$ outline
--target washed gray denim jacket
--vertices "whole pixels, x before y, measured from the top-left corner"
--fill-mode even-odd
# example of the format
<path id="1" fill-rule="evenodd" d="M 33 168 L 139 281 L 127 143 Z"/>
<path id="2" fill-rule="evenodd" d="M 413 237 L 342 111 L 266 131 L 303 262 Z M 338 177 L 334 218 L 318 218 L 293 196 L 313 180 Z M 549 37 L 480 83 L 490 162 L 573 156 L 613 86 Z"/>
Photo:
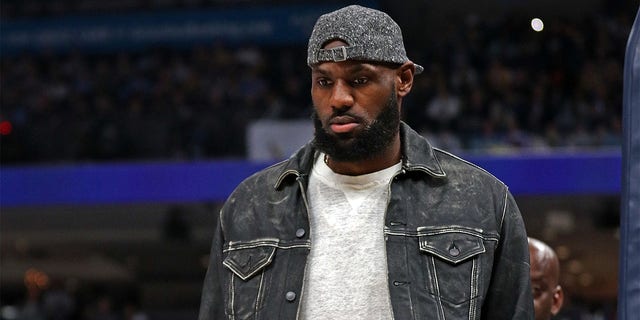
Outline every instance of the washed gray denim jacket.
<path id="1" fill-rule="evenodd" d="M 402 122 L 401 135 L 403 157 L 401 170 L 392 180 L 384 230 L 388 270 L 388 285 L 394 316 L 396 320 L 413 319 L 533 319 L 534 314 L 529 275 L 529 256 L 525 227 L 516 203 L 505 185 L 486 171 L 451 154 L 431 147 L 427 141 Z M 230 196 L 221 210 L 214 234 L 208 270 L 205 277 L 199 316 L 199 320 L 230 319 L 298 319 L 307 259 L 312 244 L 309 237 L 308 203 L 306 197 L 308 179 L 317 151 L 309 143 L 287 160 L 259 172 L 242 182 Z M 358 319 L 356 315 L 345 315 L 345 319 Z"/>

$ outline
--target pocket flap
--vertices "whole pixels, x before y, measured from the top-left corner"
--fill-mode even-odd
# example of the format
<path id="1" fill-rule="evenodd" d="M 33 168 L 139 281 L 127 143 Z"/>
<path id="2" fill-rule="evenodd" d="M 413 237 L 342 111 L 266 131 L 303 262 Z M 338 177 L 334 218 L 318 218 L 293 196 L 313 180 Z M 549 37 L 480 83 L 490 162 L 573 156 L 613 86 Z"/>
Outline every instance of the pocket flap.
<path id="1" fill-rule="evenodd" d="M 272 246 L 259 246 L 255 247 L 245 248 L 228 251 L 228 256 L 224 259 L 223 264 L 239 277 L 243 280 L 247 280 L 259 271 L 271 263 L 276 248 Z"/>
<path id="2" fill-rule="evenodd" d="M 453 264 L 457 264 L 485 251 L 484 243 L 480 237 L 469 234 L 458 232 L 446 232 L 448 233 L 433 234 L 420 236 L 419 239 L 420 250 L 434 255 Z"/>

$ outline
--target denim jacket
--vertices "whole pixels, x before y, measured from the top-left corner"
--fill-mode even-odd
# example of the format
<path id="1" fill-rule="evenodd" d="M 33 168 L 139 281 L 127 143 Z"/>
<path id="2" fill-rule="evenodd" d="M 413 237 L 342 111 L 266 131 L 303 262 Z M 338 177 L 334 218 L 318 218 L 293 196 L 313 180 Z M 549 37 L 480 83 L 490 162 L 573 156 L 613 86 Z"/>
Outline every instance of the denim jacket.
<path id="1" fill-rule="evenodd" d="M 385 236 L 388 268 L 388 286 L 394 316 L 396 320 L 413 319 L 533 319 L 533 301 L 530 288 L 528 248 L 525 227 L 516 203 L 505 185 L 486 171 L 451 154 L 431 147 L 427 141 L 402 122 L 401 135 L 403 158 L 401 171 L 392 179 L 383 232 Z M 260 171 L 242 182 L 230 196 L 221 210 L 214 234 L 208 270 L 205 277 L 199 316 L 199 320 L 230 319 L 298 319 L 307 259 L 312 244 L 309 238 L 308 202 L 306 196 L 308 179 L 317 152 L 309 143 L 287 160 Z M 345 319 L 357 319 L 357 315 L 345 315 Z"/>

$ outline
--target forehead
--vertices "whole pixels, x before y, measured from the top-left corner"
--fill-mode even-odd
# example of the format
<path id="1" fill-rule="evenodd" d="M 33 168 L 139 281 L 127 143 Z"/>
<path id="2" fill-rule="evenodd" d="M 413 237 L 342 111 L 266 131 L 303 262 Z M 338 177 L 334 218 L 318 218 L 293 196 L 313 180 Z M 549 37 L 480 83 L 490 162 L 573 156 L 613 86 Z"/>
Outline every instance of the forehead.
<path id="1" fill-rule="evenodd" d="M 366 61 L 346 60 L 347 61 L 333 62 L 325 62 L 311 66 L 312 74 L 324 74 L 329 75 L 343 73 L 351 74 L 360 73 L 367 73 L 365 72 L 380 74 L 391 74 L 396 70 L 391 66 L 378 63 L 374 63 Z"/>
<path id="2" fill-rule="evenodd" d="M 325 73 L 334 72 L 340 70 L 344 70 L 350 72 L 355 72 L 368 70 L 369 71 L 378 71 L 375 65 L 369 63 L 358 61 L 346 60 L 348 61 L 334 62 L 326 62 L 315 65 L 311 67 L 312 71 L 315 72 Z"/>
<path id="3" fill-rule="evenodd" d="M 551 261 L 550 257 L 546 254 L 544 250 L 539 250 L 535 248 L 530 251 L 531 278 L 552 278 Z"/>
<path id="4" fill-rule="evenodd" d="M 544 250 L 541 250 L 539 247 L 531 245 L 529 246 L 530 254 L 530 262 L 533 268 L 534 264 L 538 267 L 541 265 L 545 264 L 546 256 Z"/>

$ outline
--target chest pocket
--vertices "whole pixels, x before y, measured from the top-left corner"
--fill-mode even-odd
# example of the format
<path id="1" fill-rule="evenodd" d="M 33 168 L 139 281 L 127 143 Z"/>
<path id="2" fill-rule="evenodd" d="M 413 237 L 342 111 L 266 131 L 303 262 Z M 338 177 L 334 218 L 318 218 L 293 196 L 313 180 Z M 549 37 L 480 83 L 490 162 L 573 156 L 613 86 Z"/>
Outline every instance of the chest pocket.
<path id="1" fill-rule="evenodd" d="M 447 228 L 436 229 L 428 227 L 418 228 L 419 236 L 419 248 L 422 253 L 427 275 L 427 290 L 441 302 L 457 308 L 467 304 L 473 304 L 471 301 L 478 296 L 478 278 L 480 271 L 480 256 L 486 251 L 482 236 L 469 232 L 465 229 Z"/>
<path id="2" fill-rule="evenodd" d="M 228 287 L 228 294 L 225 298 L 226 312 L 230 319 L 251 319 L 258 318 L 258 315 L 263 306 L 263 303 L 271 282 L 272 273 L 266 271 L 267 267 L 271 264 L 276 251 L 275 246 L 254 246 L 239 249 L 235 248 L 227 251 L 227 255 L 222 264 L 231 271 L 225 281 Z"/>
<path id="3" fill-rule="evenodd" d="M 271 263 L 276 248 L 271 246 L 261 246 L 257 247 L 253 247 L 233 250 L 228 252 L 227 256 L 222 263 L 241 279 L 245 281 L 257 273 L 262 269 Z"/>

